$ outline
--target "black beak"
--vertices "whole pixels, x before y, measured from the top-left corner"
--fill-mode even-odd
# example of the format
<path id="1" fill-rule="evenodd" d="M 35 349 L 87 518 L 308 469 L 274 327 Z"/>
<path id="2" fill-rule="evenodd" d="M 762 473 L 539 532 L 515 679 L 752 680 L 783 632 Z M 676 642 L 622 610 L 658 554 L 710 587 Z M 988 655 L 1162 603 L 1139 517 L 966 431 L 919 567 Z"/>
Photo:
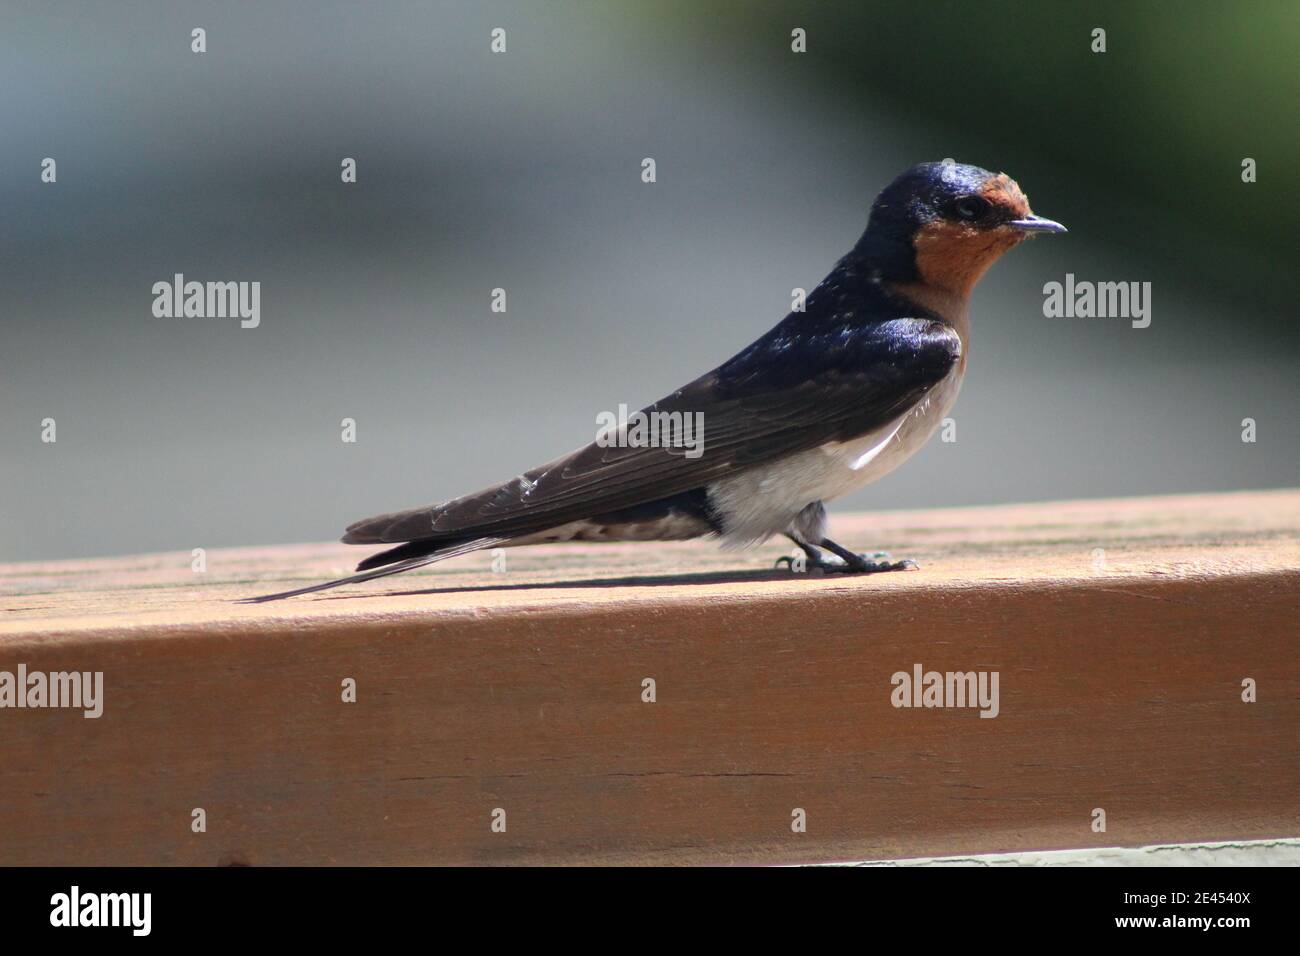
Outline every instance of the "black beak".
<path id="1" fill-rule="evenodd" d="M 1031 214 L 1025 218 L 1008 222 L 1007 225 L 1025 232 L 1062 233 L 1068 232 L 1065 226 L 1055 221 Z"/>

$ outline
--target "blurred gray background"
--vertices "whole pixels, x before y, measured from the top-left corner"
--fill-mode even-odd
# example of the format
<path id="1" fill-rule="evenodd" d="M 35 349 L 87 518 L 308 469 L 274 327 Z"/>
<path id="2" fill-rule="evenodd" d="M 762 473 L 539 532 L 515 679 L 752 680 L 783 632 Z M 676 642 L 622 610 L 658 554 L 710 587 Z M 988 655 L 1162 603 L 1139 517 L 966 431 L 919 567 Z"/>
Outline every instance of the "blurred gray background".
<path id="1" fill-rule="evenodd" d="M 792 287 L 812 288 L 861 234 L 873 195 L 906 165 L 950 156 L 1016 176 L 1040 213 L 1067 223 L 1069 236 L 1025 244 L 992 270 L 976 292 L 971 367 L 956 411 L 957 443 L 933 442 L 899 471 L 837 506 L 871 509 L 1288 486 L 1300 475 L 1296 241 L 1297 4 L 1029 3 L 432 3 L 8 3 L 0 17 L 0 455 L 0 561 L 331 539 L 351 520 L 473 491 L 592 440 L 598 411 L 647 404 L 724 360 L 788 312 Z M 1044 319 L 1041 287 L 1070 271 L 1080 279 L 1152 281 L 1153 324 L 1139 331 L 1121 319 Z M 236 319 L 154 318 L 152 284 L 179 271 L 189 279 L 261 281 L 261 327 L 244 331 Z M 358 159 L 358 184 L 340 183 L 342 157 Z M 1108 29 L 1108 53 L 1089 52 L 1092 27 Z M 1259 182 L 1241 183 L 1241 158 L 1258 159 Z M 808 53 L 790 52 L 791 28 L 808 30 Z M 507 29 L 507 53 L 489 52 L 491 28 Z M 190 29 L 206 28 L 208 53 L 190 52 Z M 508 313 L 490 312 L 491 288 L 507 289 Z M 40 161 L 57 159 L 58 183 L 40 183 Z M 656 158 L 658 183 L 640 182 L 640 161 Z M 1240 441 L 1242 418 L 1258 421 L 1258 443 Z M 341 418 L 357 420 L 357 443 L 340 441 Z M 57 444 L 39 440 L 44 417 L 57 419 Z"/>

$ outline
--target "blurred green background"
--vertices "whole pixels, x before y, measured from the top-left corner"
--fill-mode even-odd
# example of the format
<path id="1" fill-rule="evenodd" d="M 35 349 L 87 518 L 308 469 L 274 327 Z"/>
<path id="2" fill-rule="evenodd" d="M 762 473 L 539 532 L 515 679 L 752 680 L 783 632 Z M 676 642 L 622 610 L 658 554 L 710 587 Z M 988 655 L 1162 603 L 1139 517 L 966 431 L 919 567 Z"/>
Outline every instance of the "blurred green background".
<path id="1" fill-rule="evenodd" d="M 957 443 L 932 442 L 900 470 L 834 507 L 890 508 L 1296 485 L 1300 469 L 1296 239 L 1297 3 L 634 2 L 128 3 L 8 3 L 0 17 L 0 329 L 0 561 L 334 538 L 356 518 L 454 496 L 513 475 L 594 438 L 597 412 L 649 403 L 735 353 L 787 313 L 792 287 L 813 287 L 860 235 L 873 195 L 907 165 L 949 156 L 1010 173 L 1069 236 L 1025 244 L 992 270 L 976 292 L 970 372 L 955 411 Z M 261 281 L 263 324 L 153 318 L 151 285 L 178 272 L 192 279 Z M 1121 319 L 1044 319 L 1042 286 L 1070 272 L 1083 280 L 1152 282 L 1152 327 L 1138 330 Z M 358 159 L 358 183 L 339 183 L 343 156 Z M 58 159 L 58 184 L 38 181 L 44 156 Z M 208 30 L 208 53 L 190 52 L 192 27 Z M 489 52 L 491 28 L 507 29 L 507 53 Z M 40 443 L 42 418 L 58 420 L 58 443 Z M 489 311 L 492 288 L 508 290 L 508 313 Z M 657 159 L 658 183 L 639 181 L 644 156 Z M 1258 183 L 1241 183 L 1242 158 L 1258 160 Z M 808 53 L 791 53 L 790 30 L 807 30 Z M 340 442 L 341 418 L 357 420 L 357 443 Z M 1107 30 L 1107 53 L 1090 52 L 1092 28 Z M 1240 441 L 1242 418 L 1258 421 L 1258 442 Z"/>

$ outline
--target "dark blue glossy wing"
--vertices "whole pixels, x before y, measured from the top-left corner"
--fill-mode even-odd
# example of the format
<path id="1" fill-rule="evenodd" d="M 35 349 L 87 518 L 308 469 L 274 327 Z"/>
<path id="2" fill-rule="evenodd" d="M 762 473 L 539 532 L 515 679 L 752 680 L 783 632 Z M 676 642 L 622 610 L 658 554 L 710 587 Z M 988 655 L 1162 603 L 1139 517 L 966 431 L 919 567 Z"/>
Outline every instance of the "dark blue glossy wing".
<path id="1" fill-rule="evenodd" d="M 961 343 L 952 326 L 930 319 L 902 318 L 860 326 L 824 327 L 810 332 L 794 314 L 736 357 L 643 411 L 703 415 L 703 454 L 689 458 L 682 448 L 588 446 L 505 483 L 439 505 L 370 518 L 350 526 L 343 540 L 352 544 L 450 540 L 474 537 L 504 538 L 552 528 L 576 520 L 649 502 L 704 486 L 726 475 L 830 442 L 850 440 L 891 423 L 919 401 L 951 372 L 960 357 Z"/>

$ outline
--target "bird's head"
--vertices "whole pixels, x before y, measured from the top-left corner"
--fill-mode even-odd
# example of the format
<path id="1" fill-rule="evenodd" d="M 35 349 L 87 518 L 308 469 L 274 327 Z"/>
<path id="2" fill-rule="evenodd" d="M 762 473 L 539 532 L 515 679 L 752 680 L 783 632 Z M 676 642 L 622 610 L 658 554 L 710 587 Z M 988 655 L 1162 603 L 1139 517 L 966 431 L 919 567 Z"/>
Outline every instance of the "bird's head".
<path id="1" fill-rule="evenodd" d="M 1033 234 L 1066 232 L 1062 224 L 1034 215 L 1020 186 L 1004 173 L 995 174 L 978 167 L 951 162 L 922 163 L 904 172 L 882 191 L 873 206 L 865 238 L 898 246 L 905 245 L 910 250 L 915 279 L 947 293 L 965 297 L 985 271 L 1006 251 Z"/>

